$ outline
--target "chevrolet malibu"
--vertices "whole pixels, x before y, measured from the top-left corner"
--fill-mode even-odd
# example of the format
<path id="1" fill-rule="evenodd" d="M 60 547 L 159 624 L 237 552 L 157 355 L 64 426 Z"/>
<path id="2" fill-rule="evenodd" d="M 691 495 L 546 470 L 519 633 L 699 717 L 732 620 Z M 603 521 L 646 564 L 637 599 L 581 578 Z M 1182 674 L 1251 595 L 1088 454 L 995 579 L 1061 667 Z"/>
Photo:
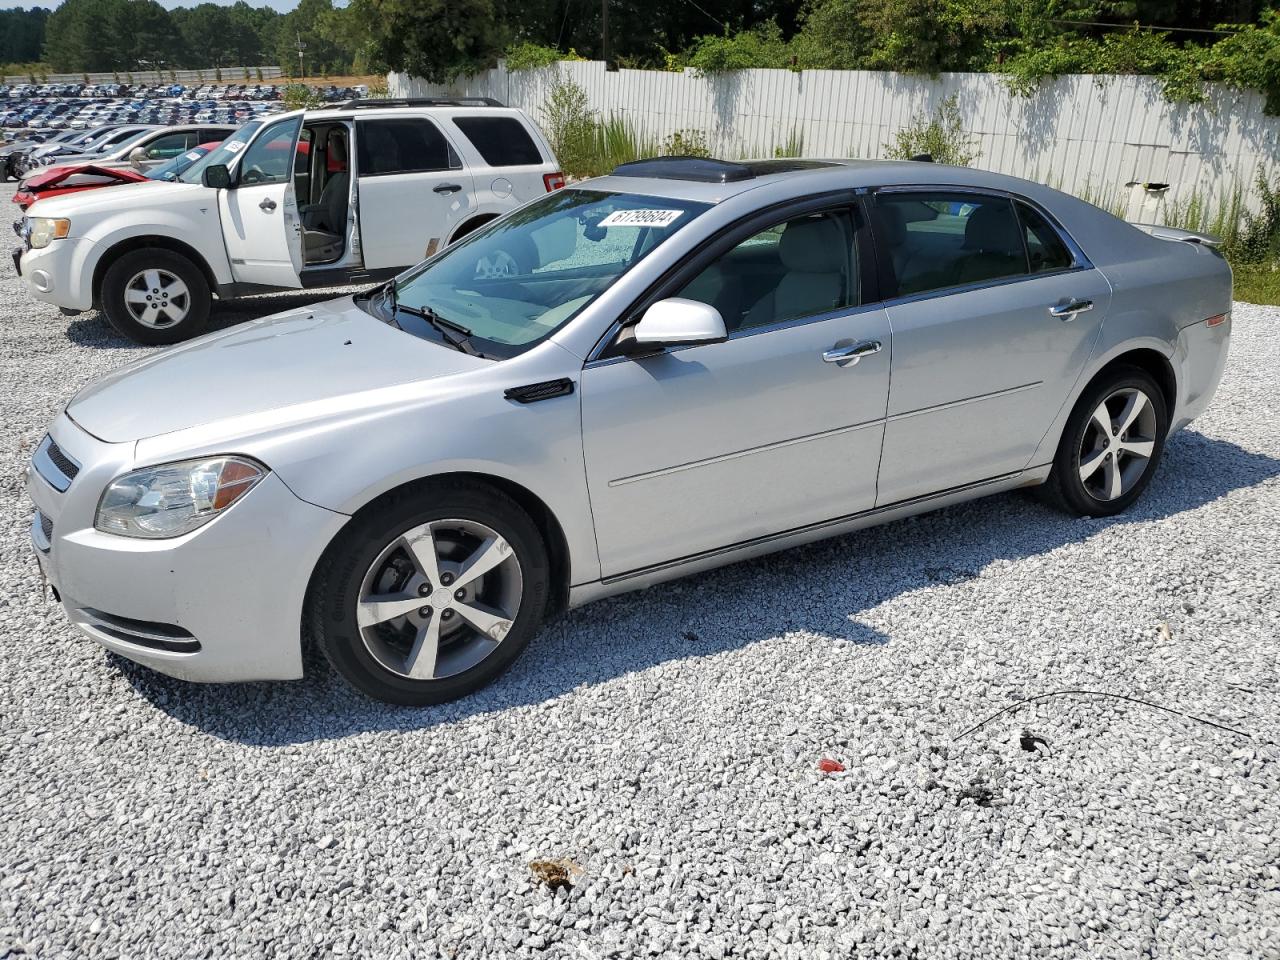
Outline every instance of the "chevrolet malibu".
<path id="1" fill-rule="evenodd" d="M 1064 511 L 1103 517 L 1127 509 L 1151 482 L 1167 438 L 1206 409 L 1224 367 L 1230 328 L 1231 271 L 1206 237 L 1165 228 L 1139 229 L 1051 188 L 1001 175 L 916 162 L 724 161 L 667 158 L 624 165 L 609 176 L 537 198 L 373 291 L 243 324 L 145 358 L 87 387 L 73 398 L 36 449 L 29 474 L 35 556 L 72 622 L 104 647 L 167 674 L 202 682 L 301 677 L 304 643 L 316 643 L 340 673 L 366 694 L 403 705 L 442 702 L 474 691 L 510 666 L 549 614 L 607 595 L 984 495 L 1031 486 Z"/>

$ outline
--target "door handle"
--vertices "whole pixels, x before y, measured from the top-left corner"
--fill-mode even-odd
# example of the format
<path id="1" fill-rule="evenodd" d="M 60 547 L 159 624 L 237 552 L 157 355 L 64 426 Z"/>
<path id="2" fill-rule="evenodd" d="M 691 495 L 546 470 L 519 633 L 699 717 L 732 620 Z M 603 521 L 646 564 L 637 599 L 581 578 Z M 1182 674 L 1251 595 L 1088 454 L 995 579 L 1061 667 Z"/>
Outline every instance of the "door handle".
<path id="1" fill-rule="evenodd" d="M 878 341 L 865 341 L 860 343 L 833 347 L 822 354 L 823 361 L 829 363 L 841 363 L 851 366 L 855 365 L 861 358 L 878 353 L 882 348 L 882 343 Z"/>
<path id="2" fill-rule="evenodd" d="M 264 198 L 259 204 L 260 209 L 266 212 L 270 212 L 276 209 L 277 205 L 271 198 Z"/>
<path id="3" fill-rule="evenodd" d="M 1068 322 L 1075 319 L 1078 314 L 1090 311 L 1095 307 L 1092 300 L 1074 299 L 1048 307 L 1050 316 Z"/>
<path id="4" fill-rule="evenodd" d="M 459 184 L 442 184 L 433 188 L 435 193 L 440 194 L 452 194 L 462 190 L 462 186 Z"/>

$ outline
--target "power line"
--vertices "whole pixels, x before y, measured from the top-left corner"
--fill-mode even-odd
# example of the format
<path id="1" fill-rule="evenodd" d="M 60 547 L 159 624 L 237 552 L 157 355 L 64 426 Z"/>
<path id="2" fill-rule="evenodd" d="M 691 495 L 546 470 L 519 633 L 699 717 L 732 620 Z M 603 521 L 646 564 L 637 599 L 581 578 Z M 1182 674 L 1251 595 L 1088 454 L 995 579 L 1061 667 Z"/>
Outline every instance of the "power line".
<path id="1" fill-rule="evenodd" d="M 1135 23 L 1131 24 L 1122 24 L 1092 21 L 1086 21 L 1048 18 L 1048 22 L 1061 25 L 1097 27 L 1111 29 L 1132 30 L 1152 32 L 1182 32 L 1220 35 L 1229 36 L 1241 31 L 1235 30 L 1227 30 L 1143 25 Z"/>

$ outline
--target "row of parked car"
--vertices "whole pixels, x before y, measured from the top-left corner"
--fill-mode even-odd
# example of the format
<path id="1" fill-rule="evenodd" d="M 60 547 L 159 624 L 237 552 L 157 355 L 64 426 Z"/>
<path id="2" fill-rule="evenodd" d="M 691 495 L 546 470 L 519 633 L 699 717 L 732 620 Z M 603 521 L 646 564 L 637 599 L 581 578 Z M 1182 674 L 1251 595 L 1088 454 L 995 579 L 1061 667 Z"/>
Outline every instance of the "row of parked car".
<path id="1" fill-rule="evenodd" d="M 179 83 L 141 84 L 117 83 L 85 84 L 73 83 L 15 84 L 0 84 L 0 97 L 12 98 L 103 97 L 117 97 L 138 96 L 167 98 L 276 100 L 283 96 L 283 85 L 263 83 L 237 84 L 210 83 L 187 85 Z"/>
<path id="2" fill-rule="evenodd" d="M 31 101 L 6 109 L 0 106 L 0 123 L 6 130 L 83 130 L 97 128 L 107 124 L 128 122 L 158 124 L 201 122 L 241 122 L 255 116 L 284 109 L 281 103 L 216 100 L 174 100 L 156 101 L 135 99 Z"/>

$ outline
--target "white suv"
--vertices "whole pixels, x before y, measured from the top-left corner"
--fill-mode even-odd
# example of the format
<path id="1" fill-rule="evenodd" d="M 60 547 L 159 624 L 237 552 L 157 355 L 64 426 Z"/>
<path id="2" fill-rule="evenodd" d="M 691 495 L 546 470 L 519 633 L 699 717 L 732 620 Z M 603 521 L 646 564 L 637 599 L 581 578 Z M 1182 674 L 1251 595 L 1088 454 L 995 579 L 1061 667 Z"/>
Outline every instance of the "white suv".
<path id="1" fill-rule="evenodd" d="M 98 307 L 122 334 L 145 344 L 173 343 L 199 334 L 207 323 L 212 295 L 223 299 L 272 290 L 370 282 L 392 276 L 507 211 L 563 185 L 564 179 L 544 138 L 523 112 L 488 99 L 351 101 L 336 108 L 292 112 L 248 122 L 174 182 L 136 184 L 39 201 L 17 226 L 23 241 L 13 260 L 30 294 L 71 314 Z"/>

